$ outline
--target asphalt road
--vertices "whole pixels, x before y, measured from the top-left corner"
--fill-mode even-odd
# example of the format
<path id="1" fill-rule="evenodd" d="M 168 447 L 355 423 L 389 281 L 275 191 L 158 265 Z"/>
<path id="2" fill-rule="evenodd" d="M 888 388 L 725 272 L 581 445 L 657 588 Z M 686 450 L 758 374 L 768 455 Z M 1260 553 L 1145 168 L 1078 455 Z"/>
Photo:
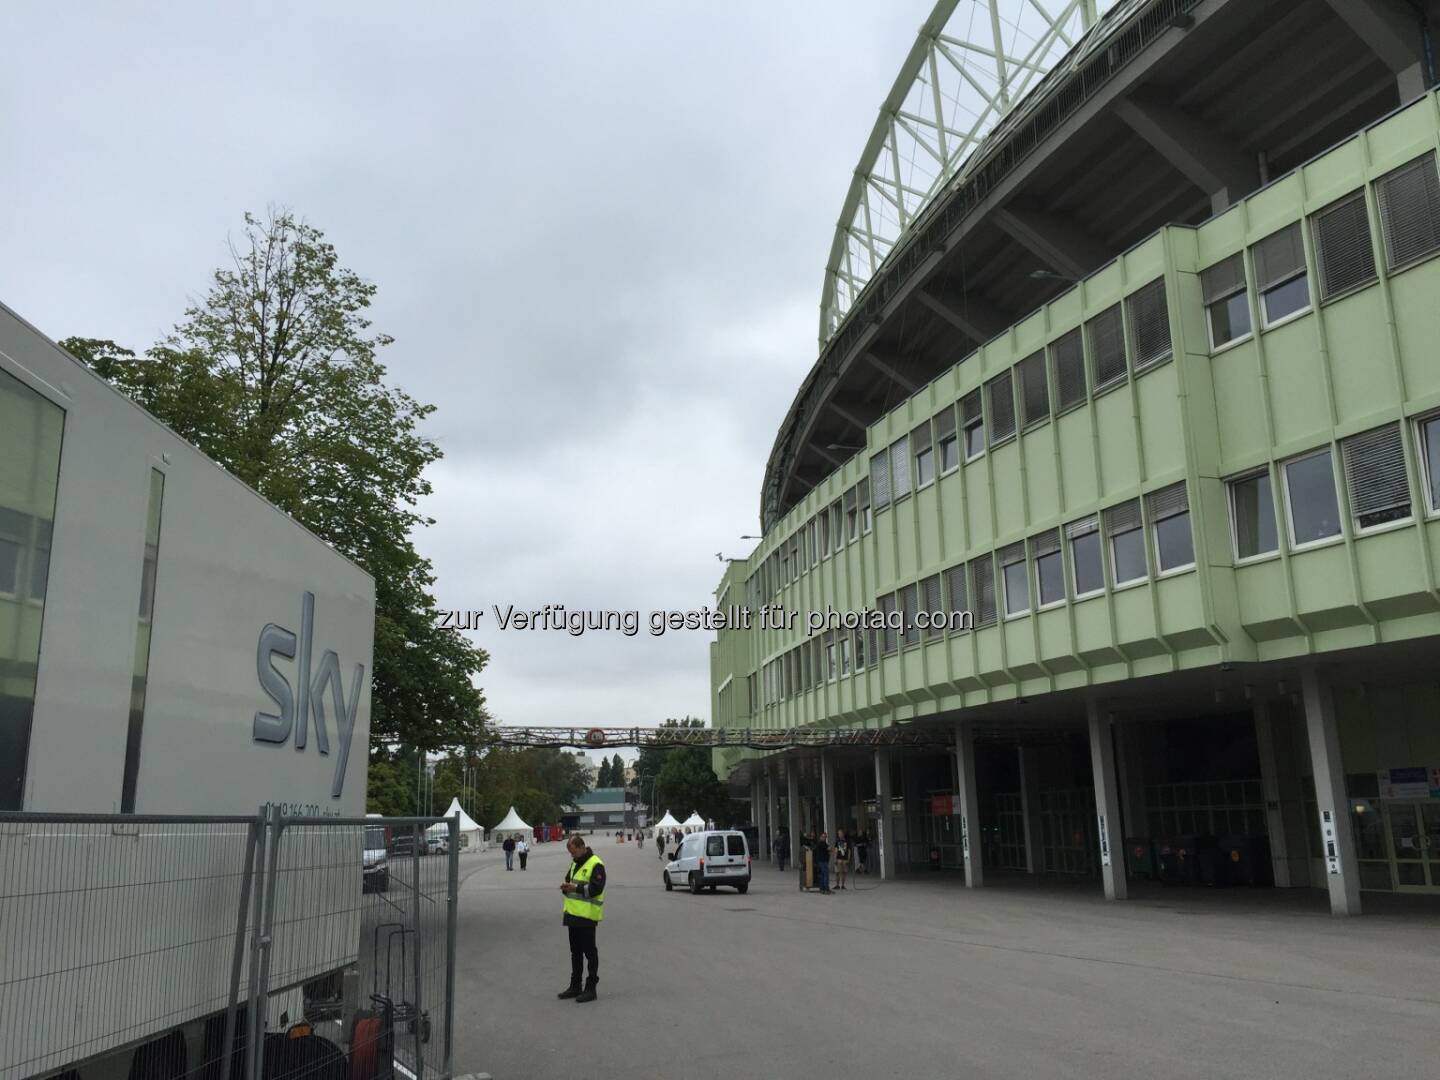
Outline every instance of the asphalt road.
<path id="1" fill-rule="evenodd" d="M 554 997 L 568 982 L 568 954 L 558 887 L 568 862 L 559 843 L 535 848 L 527 872 L 505 872 L 497 859 L 466 869 L 460 909 L 456 1028 L 456 1072 L 488 1071 L 498 1080 L 655 1077 L 826 1080 L 889 1077 L 1043 1078 L 1050 1077 L 1341 1078 L 1440 1075 L 1440 906 L 1413 913 L 1334 920 L 1311 898 L 1273 892 L 1172 893 L 1110 905 L 1089 890 L 1013 885 L 968 892 L 951 882 L 904 881 L 826 897 L 797 891 L 794 878 L 760 866 L 749 894 L 664 892 L 655 850 L 595 839 L 609 873 L 606 919 L 600 928 L 601 978 L 597 1003 L 580 1005 Z"/>

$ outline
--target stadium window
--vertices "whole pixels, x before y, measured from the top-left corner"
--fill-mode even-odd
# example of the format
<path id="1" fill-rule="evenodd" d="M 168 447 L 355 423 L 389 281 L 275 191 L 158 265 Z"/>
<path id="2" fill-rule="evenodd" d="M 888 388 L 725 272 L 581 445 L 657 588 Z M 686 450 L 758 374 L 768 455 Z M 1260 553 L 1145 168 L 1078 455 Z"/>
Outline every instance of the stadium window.
<path id="1" fill-rule="evenodd" d="M 839 672 L 841 676 L 849 675 L 851 671 L 851 631 L 840 631 L 837 642 L 839 661 Z"/>
<path id="2" fill-rule="evenodd" d="M 857 486 L 857 499 L 861 523 L 862 534 L 867 534 L 871 531 L 872 523 L 872 510 L 870 492 L 870 486 L 868 478 L 862 478 Z"/>
<path id="3" fill-rule="evenodd" d="M 1124 328 L 1120 305 L 1116 304 L 1085 324 L 1092 367 L 1092 384 L 1097 394 L 1116 386 L 1125 379 L 1127 373 Z"/>
<path id="4" fill-rule="evenodd" d="M 1227 484 L 1228 490 L 1236 560 L 1246 560 L 1278 552 L 1278 534 L 1270 473 L 1266 470 L 1233 479 Z"/>
<path id="5" fill-rule="evenodd" d="M 1140 500 L 1135 499 L 1103 511 L 1106 538 L 1109 544 L 1114 586 L 1119 587 L 1143 580 L 1148 574 Z"/>
<path id="6" fill-rule="evenodd" d="M 835 638 L 835 631 L 831 630 L 826 632 L 824 642 L 825 669 L 827 682 L 835 680 L 839 674 L 839 662 L 837 644 Z"/>
<path id="7" fill-rule="evenodd" d="M 859 522 L 857 506 L 857 488 L 853 487 L 845 492 L 843 499 L 845 527 L 845 534 L 849 542 L 857 541 L 859 534 Z"/>
<path id="8" fill-rule="evenodd" d="M 811 651 L 807 643 L 799 648 L 800 657 L 799 672 L 800 678 L 799 689 L 803 691 L 809 689 L 812 685 Z"/>
<path id="9" fill-rule="evenodd" d="M 854 668 L 856 672 L 864 670 L 867 662 L 866 633 L 865 629 L 857 629 L 852 632 L 853 642 Z"/>
<path id="10" fill-rule="evenodd" d="M 882 634 L 882 647 L 884 655 L 891 655 L 896 651 L 898 643 L 898 634 L 893 621 L 894 615 L 897 610 L 897 603 L 895 594 L 891 593 L 881 596 L 877 601 L 877 607 L 884 618 Z"/>
<path id="11" fill-rule="evenodd" d="M 1285 497 L 1291 544 L 1296 547 L 1320 542 L 1341 535 L 1341 530 L 1330 448 L 1323 449 L 1288 461 L 1284 465 Z"/>
<path id="12" fill-rule="evenodd" d="M 845 536 L 842 524 L 843 517 L 841 501 L 837 499 L 830 507 L 830 528 L 833 541 L 833 551 L 837 553 L 843 549 L 845 542 Z"/>
<path id="13" fill-rule="evenodd" d="M 1061 413 L 1084 402 L 1086 397 L 1085 365 L 1081 331 L 1077 328 L 1062 336 L 1050 345 L 1049 351 L 1056 398 L 1056 414 Z"/>
<path id="14" fill-rule="evenodd" d="M 890 445 L 890 458 L 892 469 L 892 498 L 897 502 L 911 493 L 912 482 L 909 452 L 909 436 L 905 435 Z"/>
<path id="15" fill-rule="evenodd" d="M 1050 419 L 1049 394 L 1043 349 L 1020 361 L 1016 368 L 1020 387 L 1021 422 L 1027 430 Z"/>
<path id="16" fill-rule="evenodd" d="M 1317 212 L 1312 219 L 1318 266 L 1321 302 L 1327 301 L 1376 281 L 1376 274 L 1367 208 L 1363 191 L 1357 191 Z"/>
<path id="17" fill-rule="evenodd" d="M 1004 587 L 1004 604 L 1007 618 L 1028 613 L 1030 606 L 1028 576 L 1025 542 L 1021 541 L 1010 545 L 1000 550 L 999 559 Z"/>
<path id="18" fill-rule="evenodd" d="M 1440 251 L 1440 178 L 1437 174 L 1435 154 L 1429 152 L 1381 177 L 1375 184 L 1383 238 L 1385 242 L 1387 270 L 1394 272 Z"/>
<path id="19" fill-rule="evenodd" d="M 1070 549 L 1074 595 L 1078 599 L 1097 594 L 1104 590 L 1104 571 L 1098 517 L 1093 516 L 1067 524 L 1064 529 Z"/>
<path id="20" fill-rule="evenodd" d="M 830 527 L 828 511 L 823 511 L 818 515 L 819 545 L 821 557 L 828 557 L 830 550 Z"/>
<path id="21" fill-rule="evenodd" d="M 1403 440 L 1399 424 L 1393 423 L 1343 439 L 1341 447 L 1352 517 L 1359 531 L 1410 519 L 1412 515 L 1410 488 L 1404 458 Z"/>
<path id="22" fill-rule="evenodd" d="M 820 554 L 819 535 L 819 524 L 816 518 L 812 517 L 807 526 L 807 540 L 809 548 L 809 564 L 812 568 L 818 563 Z"/>
<path id="23" fill-rule="evenodd" d="M 910 440 L 915 462 L 915 478 L 917 488 L 927 485 L 934 479 L 935 469 L 930 423 L 926 420 L 911 432 Z"/>
<path id="24" fill-rule="evenodd" d="M 919 607 L 918 588 L 917 584 L 910 584 L 899 590 L 899 609 L 901 613 L 903 642 L 906 647 L 920 643 L 920 630 L 916 618 Z"/>
<path id="25" fill-rule="evenodd" d="M 1146 496 L 1147 511 L 1150 519 L 1157 567 L 1160 575 L 1194 567 L 1195 563 L 1191 522 L 1186 485 L 1181 481 Z"/>
<path id="26" fill-rule="evenodd" d="M 924 579 L 920 584 L 920 597 L 922 609 L 926 614 L 928 620 L 924 635 L 927 640 L 941 637 L 944 631 L 946 620 L 942 595 L 941 576 L 937 574 Z"/>
<path id="27" fill-rule="evenodd" d="M 993 566 L 993 555 L 986 554 L 977 557 L 970 562 L 971 576 L 971 587 L 970 592 L 973 599 L 973 625 L 977 628 L 993 625 L 996 620 L 996 590 Z"/>
<path id="28" fill-rule="evenodd" d="M 1164 278 L 1159 278 L 1142 287 L 1127 298 L 1126 303 L 1134 352 L 1134 365 L 1137 372 L 1163 363 L 1173 355 Z"/>
<path id="29" fill-rule="evenodd" d="M 1440 512 L 1440 414 L 1433 414 L 1418 421 L 1417 428 L 1420 441 L 1420 453 L 1428 508 L 1431 513 Z"/>
<path id="30" fill-rule="evenodd" d="M 984 452 L 985 446 L 983 415 L 980 390 L 976 389 L 962 399 L 960 403 L 961 419 L 965 450 L 965 460 L 968 462 L 980 456 Z"/>
<path id="31" fill-rule="evenodd" d="M 888 450 L 882 450 L 871 457 L 870 479 L 876 510 L 886 508 L 891 500 L 891 485 Z"/>
<path id="32" fill-rule="evenodd" d="M 1252 248 L 1263 326 L 1268 328 L 1308 310 L 1311 305 L 1301 223 L 1297 222 L 1262 240 Z"/>
<path id="33" fill-rule="evenodd" d="M 1212 351 L 1248 336 L 1252 330 L 1243 253 L 1237 253 L 1201 272 L 1202 297 L 1206 308 L 1210 344 Z"/>
<path id="34" fill-rule="evenodd" d="M 950 568 L 945 571 L 947 614 L 952 617 L 949 621 L 952 628 L 964 629 L 960 618 L 969 610 L 967 597 L 966 566 L 962 563 Z"/>
<path id="35" fill-rule="evenodd" d="M 1051 529 L 1032 538 L 1031 545 L 1038 605 L 1041 609 L 1063 602 L 1065 598 L 1063 560 L 1060 537 L 1060 529 Z"/>
<path id="36" fill-rule="evenodd" d="M 1014 436 L 1016 431 L 1016 417 L 1013 385 L 1011 372 L 1007 371 L 986 384 L 989 423 L 990 447 L 996 447 Z"/>
<path id="37" fill-rule="evenodd" d="M 956 416 L 954 406 L 949 406 L 933 418 L 934 435 L 939 461 L 939 472 L 943 475 L 958 467 L 959 461 L 958 439 L 956 425 Z"/>

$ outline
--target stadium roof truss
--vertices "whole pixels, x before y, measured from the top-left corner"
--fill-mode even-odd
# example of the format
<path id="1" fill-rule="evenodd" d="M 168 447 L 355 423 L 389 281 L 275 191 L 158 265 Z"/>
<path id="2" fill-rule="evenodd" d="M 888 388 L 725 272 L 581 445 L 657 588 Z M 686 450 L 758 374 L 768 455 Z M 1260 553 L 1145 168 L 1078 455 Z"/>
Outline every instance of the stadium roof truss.
<path id="1" fill-rule="evenodd" d="M 1093 34 L 1078 51 L 1074 46 L 1110 8 L 1134 8 L 1140 0 L 941 0 L 923 26 L 879 114 L 851 182 L 837 226 L 826 269 L 821 301 L 820 344 L 822 350 L 844 321 L 859 295 L 943 188 L 963 179 L 967 163 L 984 139 L 1001 124 L 1027 92 L 1063 58 L 1068 66 L 1078 64 L 1106 37 Z"/>

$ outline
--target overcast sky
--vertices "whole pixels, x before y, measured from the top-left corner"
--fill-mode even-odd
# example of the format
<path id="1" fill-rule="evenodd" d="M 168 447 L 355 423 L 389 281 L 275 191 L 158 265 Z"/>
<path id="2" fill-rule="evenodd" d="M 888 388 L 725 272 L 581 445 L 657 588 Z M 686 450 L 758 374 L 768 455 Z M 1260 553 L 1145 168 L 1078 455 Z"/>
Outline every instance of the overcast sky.
<path id="1" fill-rule="evenodd" d="M 244 211 L 286 204 L 324 230 L 346 264 L 378 285 L 374 325 L 397 339 L 383 355 L 392 381 L 439 408 L 427 427 L 446 455 L 432 470 L 434 526 L 416 539 L 436 568 L 442 609 L 562 603 L 573 609 L 688 609 L 712 603 L 723 555 L 744 555 L 753 545 L 764 461 L 798 384 L 814 360 L 822 271 L 848 181 L 879 108 L 931 0 L 503 3 L 234 5 L 9 3 L 0 100 L 0 298 L 51 336 L 106 336 L 141 351 L 168 330 L 220 261 Z M 508 724 L 651 725 L 670 715 L 709 715 L 708 633 L 589 637 L 497 631 L 490 614 L 475 637 L 492 655 L 481 680 L 492 715 Z"/>

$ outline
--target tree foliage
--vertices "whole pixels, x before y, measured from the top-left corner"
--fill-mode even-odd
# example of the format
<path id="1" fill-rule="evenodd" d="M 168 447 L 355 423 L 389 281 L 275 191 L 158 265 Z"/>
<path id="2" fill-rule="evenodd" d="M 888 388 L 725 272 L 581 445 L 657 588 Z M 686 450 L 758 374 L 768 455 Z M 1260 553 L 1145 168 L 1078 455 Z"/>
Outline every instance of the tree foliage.
<path id="1" fill-rule="evenodd" d="M 441 811 L 457 796 L 470 815 L 487 830 L 498 823 L 512 805 L 529 824 L 558 823 L 563 813 L 572 809 L 590 786 L 588 770 L 580 759 L 557 748 L 489 748 L 477 754 L 453 754 L 435 763 L 434 804 Z M 465 786 L 468 767 L 471 786 Z"/>
<path id="2" fill-rule="evenodd" d="M 372 748 L 399 742 L 429 750 L 481 742 L 484 698 L 472 682 L 489 657 L 459 634 L 437 626 L 431 563 L 416 552 L 411 534 L 433 522 L 417 510 L 418 500 L 432 491 L 423 471 L 442 455 L 419 428 L 434 409 L 388 383 L 377 353 L 393 339 L 372 329 L 366 314 L 377 288 L 343 266 L 321 231 L 282 209 L 262 219 L 246 213 L 243 238 L 231 245 L 231 265 L 216 270 L 205 298 L 190 306 L 172 333 L 141 356 L 107 339 L 69 338 L 62 345 L 196 446 L 368 571 L 376 582 L 376 604 L 371 733 Z"/>
<path id="3" fill-rule="evenodd" d="M 693 811 L 720 824 L 728 824 L 736 820 L 736 809 L 726 787 L 713 771 L 711 750 L 701 747 L 656 748 L 647 747 L 642 749 L 635 765 L 637 780 L 643 790 L 654 789 L 652 810 L 657 817 L 668 808 L 681 820 Z M 667 719 L 662 727 L 706 727 L 703 720 L 688 716 L 678 719 Z"/>

